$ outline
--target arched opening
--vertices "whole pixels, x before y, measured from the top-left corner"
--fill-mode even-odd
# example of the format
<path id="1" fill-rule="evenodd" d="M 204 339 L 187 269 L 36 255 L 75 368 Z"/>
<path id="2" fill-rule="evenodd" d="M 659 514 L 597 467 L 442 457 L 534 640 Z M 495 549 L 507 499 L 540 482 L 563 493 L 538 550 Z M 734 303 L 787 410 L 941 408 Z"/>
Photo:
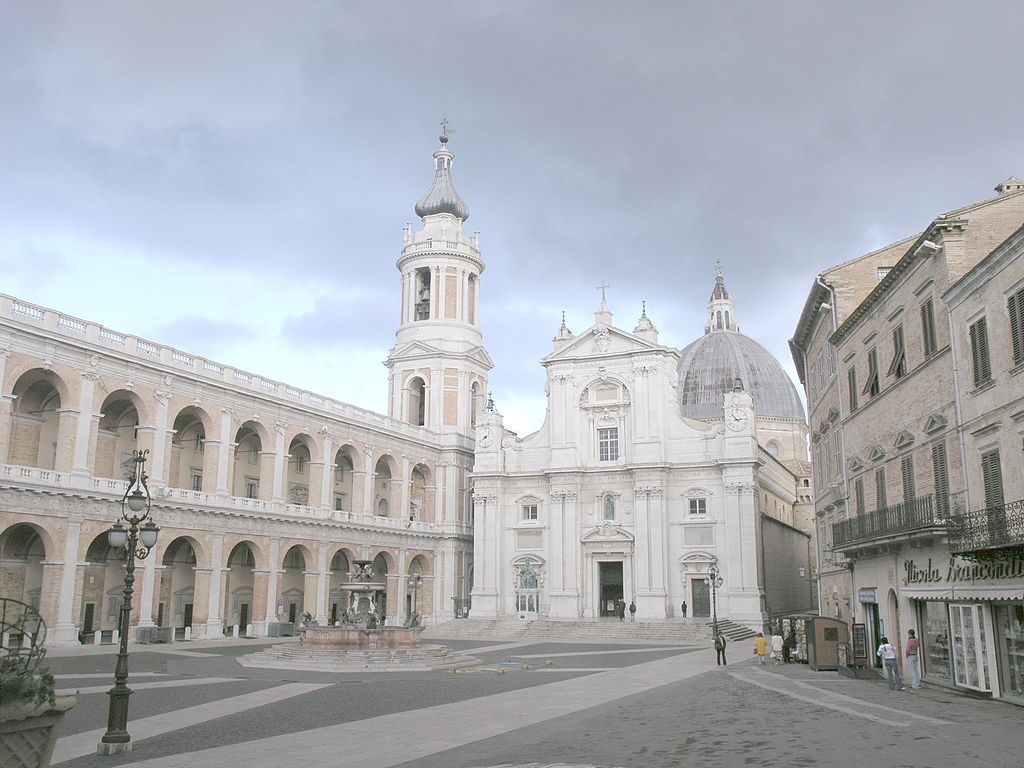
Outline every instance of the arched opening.
<path id="1" fill-rule="evenodd" d="M 355 452 L 351 446 L 344 446 L 336 452 L 334 474 L 333 507 L 337 510 L 356 511 L 355 480 L 355 464 L 354 460 Z"/>
<path id="2" fill-rule="evenodd" d="M 286 472 L 287 490 L 287 500 L 289 504 L 308 505 L 310 495 L 311 453 L 308 445 L 303 437 L 299 436 L 293 439 L 288 450 L 288 460 Z"/>
<path id="3" fill-rule="evenodd" d="M 11 430 L 8 462 L 15 465 L 51 469 L 56 468 L 56 454 L 58 442 L 59 414 L 62 405 L 60 393 L 56 385 L 59 380 L 52 372 L 38 369 L 24 373 L 17 381 L 13 389 L 14 402 L 11 418 Z"/>
<path id="4" fill-rule="evenodd" d="M 253 622 L 254 570 L 256 566 L 255 554 L 252 545 L 248 542 L 241 542 L 234 546 L 227 560 L 227 577 L 224 596 L 225 604 L 223 613 L 225 633 L 233 632 L 233 627 L 237 624 L 240 633 L 248 634 L 248 628 Z"/>
<path id="5" fill-rule="evenodd" d="M 138 449 L 138 428 L 140 421 L 134 395 L 121 391 L 110 394 L 105 400 L 101 408 L 102 415 L 98 425 L 97 444 L 94 474 L 98 477 L 123 479 L 130 476 L 134 468 L 133 452 Z"/>
<path id="6" fill-rule="evenodd" d="M 374 505 L 376 513 L 381 516 L 392 516 L 392 510 L 398 510 L 400 503 L 400 483 L 394 480 L 394 472 L 390 457 L 382 456 L 375 465 L 374 480 Z"/>
<path id="7" fill-rule="evenodd" d="M 81 578 L 81 604 L 79 620 L 79 640 L 83 643 L 99 642 L 95 633 L 100 632 L 100 639 L 111 636 L 114 629 L 118 628 L 120 610 L 122 606 L 125 573 L 124 562 L 109 545 L 106 530 L 93 539 L 87 550 Z"/>
<path id="8" fill-rule="evenodd" d="M 416 270 L 415 277 L 415 306 L 414 317 L 416 321 L 430 319 L 431 309 L 431 273 L 429 268 L 424 267 Z"/>
<path id="9" fill-rule="evenodd" d="M 236 445 L 233 466 L 232 495 L 240 497 L 255 499 L 261 498 L 260 476 L 263 441 L 253 422 L 245 422 L 236 433 L 234 441 Z"/>
<path id="10" fill-rule="evenodd" d="M 380 599 L 380 610 L 385 617 L 389 615 L 396 616 L 398 605 L 397 600 L 399 591 L 393 588 L 392 580 L 397 579 L 398 575 L 395 571 L 393 560 L 387 552 L 381 552 L 375 556 L 371 565 L 375 581 L 387 584 L 384 594 Z"/>
<path id="11" fill-rule="evenodd" d="M 340 621 L 342 611 L 346 610 L 351 600 L 348 590 L 342 589 L 341 585 L 349 581 L 354 556 L 352 552 L 345 548 L 335 551 L 330 562 L 330 583 L 328 605 L 328 620 L 331 625 L 337 625 Z"/>
<path id="12" fill-rule="evenodd" d="M 425 415 L 426 411 L 426 386 L 424 381 L 421 377 L 415 376 L 409 381 L 408 388 L 408 410 L 407 419 L 409 423 L 418 426 L 424 426 L 426 423 Z"/>
<path id="13" fill-rule="evenodd" d="M 466 314 L 468 323 L 472 325 L 476 323 L 477 280 L 476 274 L 469 274 L 468 281 L 467 312 Z"/>
<path id="14" fill-rule="evenodd" d="M 410 561 L 406 593 L 406 616 L 410 617 L 416 614 L 420 616 L 432 616 L 434 612 L 433 587 L 433 571 L 429 559 L 423 555 L 417 555 Z"/>
<path id="15" fill-rule="evenodd" d="M 173 423 L 174 434 L 172 440 L 168 484 L 173 487 L 195 491 L 204 491 L 204 472 L 206 429 L 199 411 L 190 406 L 179 413 Z"/>
<path id="16" fill-rule="evenodd" d="M 282 562 L 281 588 L 281 601 L 288 622 L 295 624 L 301 621 L 304 609 L 305 591 L 305 576 L 308 552 L 301 545 L 295 545 L 288 549 Z"/>
<path id="17" fill-rule="evenodd" d="M 38 610 L 40 606 L 40 596 L 43 579 L 43 563 L 47 556 L 45 544 L 40 531 L 35 526 L 24 523 L 18 523 L 6 529 L 0 536 L 0 596 L 14 599 L 31 605 Z"/>
<path id="18" fill-rule="evenodd" d="M 174 626 L 176 638 L 184 638 L 185 629 L 193 627 L 193 623 L 195 591 L 195 572 L 197 561 L 195 542 L 187 537 L 179 537 L 170 542 L 162 559 L 163 570 L 160 577 L 160 588 L 156 622 L 158 626 Z"/>
<path id="19" fill-rule="evenodd" d="M 430 469 L 421 463 L 413 468 L 411 476 L 410 499 L 410 507 L 407 512 L 410 521 L 434 522 L 434 501 L 432 487 L 428 485 Z"/>

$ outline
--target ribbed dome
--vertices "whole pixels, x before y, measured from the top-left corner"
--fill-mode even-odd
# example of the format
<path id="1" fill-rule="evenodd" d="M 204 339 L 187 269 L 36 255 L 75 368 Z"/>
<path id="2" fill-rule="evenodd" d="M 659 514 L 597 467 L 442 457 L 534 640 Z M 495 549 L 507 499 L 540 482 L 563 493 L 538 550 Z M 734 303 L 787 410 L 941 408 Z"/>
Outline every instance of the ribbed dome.
<path id="1" fill-rule="evenodd" d="M 451 176 L 451 168 L 454 156 L 447 148 L 448 134 L 442 134 L 440 138 L 442 146 L 434 154 L 436 173 L 431 187 L 415 206 L 415 213 L 422 218 L 430 215 L 444 213 L 453 215 L 463 221 L 467 220 L 469 215 L 468 207 L 455 190 Z"/>
<path id="2" fill-rule="evenodd" d="M 708 333 L 685 348 L 678 366 L 678 395 L 682 416 L 698 419 L 724 418 L 723 397 L 725 393 L 733 391 L 736 377 L 740 378 L 743 388 L 753 397 L 755 413 L 757 417 L 804 420 L 804 412 L 794 384 L 777 360 L 755 340 L 734 331 Z"/>

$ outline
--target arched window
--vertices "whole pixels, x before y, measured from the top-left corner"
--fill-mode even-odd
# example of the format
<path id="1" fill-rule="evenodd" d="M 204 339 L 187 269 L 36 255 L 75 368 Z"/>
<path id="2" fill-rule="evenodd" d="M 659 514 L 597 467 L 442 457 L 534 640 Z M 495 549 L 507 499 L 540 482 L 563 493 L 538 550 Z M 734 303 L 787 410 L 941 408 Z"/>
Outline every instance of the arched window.
<path id="1" fill-rule="evenodd" d="M 603 504 L 603 516 L 605 520 L 615 520 L 615 498 L 609 494 L 604 497 Z"/>
<path id="2" fill-rule="evenodd" d="M 389 512 L 389 505 L 387 499 L 381 498 L 378 503 L 377 508 L 377 515 L 387 517 Z"/>
<path id="3" fill-rule="evenodd" d="M 426 398 L 425 383 L 422 378 L 414 377 L 409 384 L 408 419 L 409 423 L 418 426 L 425 426 L 425 414 Z"/>

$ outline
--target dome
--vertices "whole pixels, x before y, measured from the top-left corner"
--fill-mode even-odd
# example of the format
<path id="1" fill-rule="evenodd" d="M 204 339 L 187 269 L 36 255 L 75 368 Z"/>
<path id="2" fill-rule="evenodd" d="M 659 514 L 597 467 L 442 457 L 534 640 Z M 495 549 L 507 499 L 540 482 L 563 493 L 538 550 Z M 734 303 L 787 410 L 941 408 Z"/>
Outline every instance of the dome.
<path id="1" fill-rule="evenodd" d="M 431 215 L 445 213 L 453 215 L 464 222 L 469 218 L 469 211 L 468 207 L 455 190 L 452 180 L 451 171 L 454 155 L 447 147 L 448 137 L 446 133 L 440 136 L 441 148 L 434 153 L 435 165 L 435 177 L 431 187 L 428 191 L 417 203 L 415 207 L 416 214 L 422 218 Z"/>
<path id="2" fill-rule="evenodd" d="M 752 396 L 756 417 L 801 420 L 805 419 L 803 407 L 794 384 L 781 365 L 767 350 L 751 338 L 737 332 L 715 332 L 706 334 L 685 348 L 678 366 L 679 379 L 678 392 L 681 414 L 686 417 L 697 419 L 723 418 L 723 395 L 734 390 L 735 378 L 740 378 L 744 390 Z"/>

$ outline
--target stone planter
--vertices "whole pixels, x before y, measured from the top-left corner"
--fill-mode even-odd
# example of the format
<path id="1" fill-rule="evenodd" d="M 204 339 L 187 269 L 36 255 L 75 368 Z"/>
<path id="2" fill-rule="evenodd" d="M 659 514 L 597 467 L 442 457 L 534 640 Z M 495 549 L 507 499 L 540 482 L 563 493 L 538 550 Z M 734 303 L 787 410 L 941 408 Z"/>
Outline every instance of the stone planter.
<path id="1" fill-rule="evenodd" d="M 36 706 L 20 703 L 0 705 L 0 766 L 17 766 L 27 768 L 47 768 L 55 745 L 58 727 L 65 713 L 76 704 L 74 696 L 57 696 L 53 707 L 46 705 Z"/>

